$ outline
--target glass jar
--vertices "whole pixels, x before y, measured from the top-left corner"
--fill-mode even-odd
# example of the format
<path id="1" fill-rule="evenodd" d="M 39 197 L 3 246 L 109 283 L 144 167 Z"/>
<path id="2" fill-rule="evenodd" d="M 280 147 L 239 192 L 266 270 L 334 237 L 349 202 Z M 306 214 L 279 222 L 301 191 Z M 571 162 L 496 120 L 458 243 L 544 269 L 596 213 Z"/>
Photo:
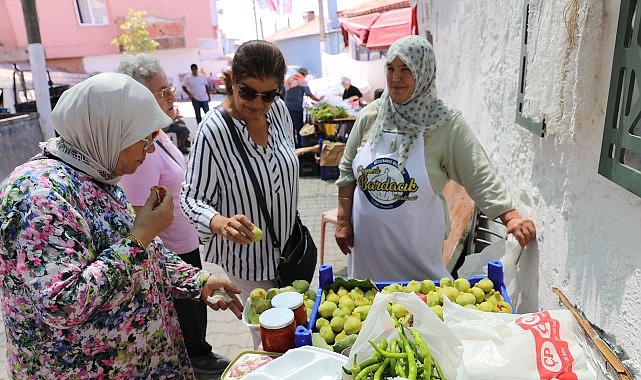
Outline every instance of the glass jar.
<path id="1" fill-rule="evenodd" d="M 262 344 L 264 351 L 273 352 L 284 353 L 291 348 L 295 348 L 295 327 L 294 314 L 292 310 L 285 308 L 273 308 L 267 310 L 260 314 L 259 319 Z"/>
<path id="2" fill-rule="evenodd" d="M 306 309 L 304 303 L 302 294 L 295 292 L 282 292 L 273 297 L 271 301 L 272 306 L 278 308 L 285 308 L 289 309 L 293 311 L 296 323 L 296 326 L 302 326 L 307 327 L 308 322 Z"/>

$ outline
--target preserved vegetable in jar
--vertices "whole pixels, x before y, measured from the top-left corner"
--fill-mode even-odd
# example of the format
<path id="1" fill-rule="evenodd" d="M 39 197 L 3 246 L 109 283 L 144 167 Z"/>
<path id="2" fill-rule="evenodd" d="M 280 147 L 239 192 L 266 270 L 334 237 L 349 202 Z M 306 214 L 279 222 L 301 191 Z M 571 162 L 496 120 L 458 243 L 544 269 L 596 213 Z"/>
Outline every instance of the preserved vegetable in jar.
<path id="1" fill-rule="evenodd" d="M 276 307 L 265 311 L 259 316 L 260 332 L 263 348 L 264 351 L 283 353 L 290 349 L 295 347 L 295 331 L 296 327 L 294 317 L 294 312 L 289 309 Z"/>
<path id="2" fill-rule="evenodd" d="M 283 292 L 273 297 L 271 301 L 272 306 L 278 308 L 286 308 L 292 310 L 294 313 L 294 317 L 296 322 L 296 326 L 302 326 L 307 327 L 308 322 L 307 318 L 307 314 L 304 303 L 302 294 L 295 292 Z"/>

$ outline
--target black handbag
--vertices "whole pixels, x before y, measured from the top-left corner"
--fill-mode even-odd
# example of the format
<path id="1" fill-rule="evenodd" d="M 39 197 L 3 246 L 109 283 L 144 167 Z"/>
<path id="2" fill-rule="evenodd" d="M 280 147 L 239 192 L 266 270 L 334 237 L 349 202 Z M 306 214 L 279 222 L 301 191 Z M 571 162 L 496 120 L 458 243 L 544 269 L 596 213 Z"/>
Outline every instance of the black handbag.
<path id="1" fill-rule="evenodd" d="M 252 182 L 259 203 L 260 209 L 267 224 L 268 230 L 271 237 L 274 250 L 280 253 L 276 274 L 276 282 L 277 286 L 282 287 L 289 286 L 296 280 L 304 280 L 311 282 L 314 274 L 317 262 L 317 248 L 308 229 L 302 222 L 297 211 L 297 213 L 292 233 L 281 250 L 279 241 L 276 235 L 271 217 L 266 205 L 265 197 L 258 183 L 254 172 L 249 162 L 244 146 L 241 141 L 235 126 L 231 118 L 222 106 L 217 106 L 218 111 L 221 113 L 227 124 L 233 140 L 239 151 L 242 159 Z"/>

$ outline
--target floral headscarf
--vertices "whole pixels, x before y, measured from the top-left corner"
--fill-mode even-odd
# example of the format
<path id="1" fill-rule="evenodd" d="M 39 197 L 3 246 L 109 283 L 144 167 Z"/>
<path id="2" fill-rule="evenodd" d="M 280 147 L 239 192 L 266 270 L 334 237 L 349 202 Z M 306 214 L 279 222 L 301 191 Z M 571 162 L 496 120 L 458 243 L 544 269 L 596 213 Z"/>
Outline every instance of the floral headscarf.
<path id="1" fill-rule="evenodd" d="M 150 90 L 129 76 L 117 73 L 101 73 L 79 83 L 63 93 L 52 113 L 53 126 L 60 137 L 49 139 L 44 145 L 45 151 L 90 175 L 98 181 L 108 184 L 116 184 L 120 177 L 113 174 L 121 151 L 146 137 L 153 132 L 171 124 L 171 120 L 162 110 Z"/>
<path id="2" fill-rule="evenodd" d="M 374 123 L 370 137 L 371 148 L 374 149 L 380 140 L 383 130 L 396 129 L 401 137 L 399 168 L 404 168 L 409 152 L 421 133 L 436 128 L 450 119 L 451 111 L 437 96 L 435 83 L 436 67 L 434 51 L 429 41 L 420 36 L 412 35 L 400 39 L 393 43 L 388 50 L 385 67 L 397 57 L 401 59 L 410 69 L 415 80 L 415 90 L 409 99 L 403 104 L 396 103 L 389 96 L 387 88 L 383 93 L 378 106 L 378 115 Z"/>

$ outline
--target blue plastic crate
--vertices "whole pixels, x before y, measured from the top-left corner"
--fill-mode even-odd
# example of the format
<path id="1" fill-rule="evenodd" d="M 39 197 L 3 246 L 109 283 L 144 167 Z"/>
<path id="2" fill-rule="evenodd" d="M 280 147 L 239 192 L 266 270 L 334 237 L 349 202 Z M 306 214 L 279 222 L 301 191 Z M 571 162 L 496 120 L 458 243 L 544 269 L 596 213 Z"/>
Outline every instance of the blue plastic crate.
<path id="1" fill-rule="evenodd" d="M 504 282 L 503 264 L 499 261 L 490 261 L 488 264 L 488 276 L 482 275 L 472 276 L 467 278 L 472 287 L 483 278 L 487 277 L 494 283 L 494 289 L 498 290 L 506 302 L 510 304 L 514 313 L 517 313 L 508 294 L 507 288 Z M 323 297 L 323 288 L 334 283 L 333 269 L 331 265 L 321 265 L 319 269 L 319 289 L 317 292 L 317 296 L 308 325 L 309 331 L 316 331 L 315 324 L 318 317 L 318 308 Z M 404 281 L 373 282 L 380 291 L 385 287 L 393 283 L 398 283 L 405 286 L 410 280 Z M 433 280 L 436 285 L 440 285 L 440 279 Z"/>
<path id="2" fill-rule="evenodd" d="M 338 166 L 320 166 L 320 178 L 323 180 L 337 179 L 339 176 L 339 171 Z"/>

